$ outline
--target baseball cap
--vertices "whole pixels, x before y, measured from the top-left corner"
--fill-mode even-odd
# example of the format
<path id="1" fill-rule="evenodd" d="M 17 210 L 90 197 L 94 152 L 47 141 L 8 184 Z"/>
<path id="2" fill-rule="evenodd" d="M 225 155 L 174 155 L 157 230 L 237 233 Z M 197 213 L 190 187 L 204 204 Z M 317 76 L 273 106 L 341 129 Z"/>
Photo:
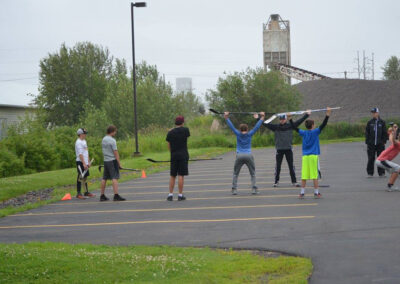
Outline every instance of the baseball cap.
<path id="1" fill-rule="evenodd" d="M 379 108 L 375 107 L 371 109 L 371 112 L 374 113 L 379 113 Z"/>
<path id="2" fill-rule="evenodd" d="M 278 116 L 279 120 L 283 120 L 287 119 L 287 115 L 285 114 L 280 115 Z"/>
<path id="3" fill-rule="evenodd" d="M 175 125 L 180 125 L 184 123 L 184 116 L 177 116 L 175 120 Z"/>
<path id="4" fill-rule="evenodd" d="M 79 128 L 77 131 L 77 135 L 86 134 L 87 134 L 87 130 L 83 128 Z"/>

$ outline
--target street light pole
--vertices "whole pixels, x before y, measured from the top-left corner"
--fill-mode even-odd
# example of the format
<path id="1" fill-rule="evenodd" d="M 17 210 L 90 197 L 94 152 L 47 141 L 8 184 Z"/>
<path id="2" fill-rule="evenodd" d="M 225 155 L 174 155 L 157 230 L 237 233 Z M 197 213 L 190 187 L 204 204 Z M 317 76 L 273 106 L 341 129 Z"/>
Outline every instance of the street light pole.
<path id="1" fill-rule="evenodd" d="M 140 156 L 138 140 L 138 134 L 137 113 L 137 109 L 136 88 L 136 72 L 135 55 L 135 51 L 134 30 L 134 7 L 146 7 L 146 3 L 144 2 L 138 2 L 134 3 L 131 3 L 131 18 L 132 40 L 132 49 L 133 71 L 133 90 L 134 112 L 134 125 L 135 145 L 135 149 L 134 156 Z"/>

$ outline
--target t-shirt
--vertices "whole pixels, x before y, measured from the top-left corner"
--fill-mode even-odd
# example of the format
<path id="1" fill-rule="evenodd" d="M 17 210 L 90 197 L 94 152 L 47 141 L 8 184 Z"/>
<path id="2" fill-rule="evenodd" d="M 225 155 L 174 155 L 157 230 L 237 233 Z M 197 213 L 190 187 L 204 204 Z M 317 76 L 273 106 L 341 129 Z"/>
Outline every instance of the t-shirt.
<path id="1" fill-rule="evenodd" d="M 116 159 L 114 153 L 115 150 L 117 150 L 117 147 L 116 140 L 112 137 L 108 135 L 107 135 L 103 138 L 102 143 L 102 149 L 104 160 L 105 161 L 112 161 Z"/>
<path id="2" fill-rule="evenodd" d="M 320 149 L 319 136 L 321 132 L 319 127 L 312 130 L 305 130 L 299 129 L 299 134 L 303 139 L 302 148 L 303 156 L 306 155 L 320 155 Z"/>
<path id="3" fill-rule="evenodd" d="M 189 159 L 189 155 L 187 147 L 187 138 L 190 137 L 190 132 L 188 128 L 184 127 L 176 127 L 168 132 L 166 139 L 170 144 L 171 154 L 171 159 L 180 160 L 185 159 Z"/>
<path id="4" fill-rule="evenodd" d="M 234 127 L 233 123 L 231 122 L 229 118 L 226 120 L 228 125 L 235 134 L 237 138 L 237 147 L 236 152 L 239 154 L 243 153 L 250 154 L 251 154 L 251 147 L 252 137 L 260 127 L 263 122 L 264 121 L 260 119 L 257 123 L 253 129 L 246 133 L 242 133 Z"/>
<path id="5" fill-rule="evenodd" d="M 88 148 L 86 140 L 83 140 L 79 138 L 76 140 L 75 147 L 76 157 L 76 161 L 81 161 L 79 155 L 83 155 L 84 160 L 87 165 L 89 162 L 89 157 Z"/>
<path id="6" fill-rule="evenodd" d="M 381 153 L 377 159 L 377 160 L 382 161 L 388 160 L 390 161 L 392 160 L 399 154 L 400 150 L 400 143 L 395 143 L 393 144 Z"/>

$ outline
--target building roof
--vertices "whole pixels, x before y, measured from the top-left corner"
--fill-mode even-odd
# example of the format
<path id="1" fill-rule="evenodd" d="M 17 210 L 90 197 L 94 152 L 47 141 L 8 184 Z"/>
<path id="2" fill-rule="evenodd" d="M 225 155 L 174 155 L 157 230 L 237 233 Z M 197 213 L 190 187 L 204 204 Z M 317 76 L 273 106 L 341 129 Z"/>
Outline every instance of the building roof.
<path id="1" fill-rule="evenodd" d="M 334 107 L 339 106 L 343 109 L 334 112 L 332 116 L 331 120 L 336 121 L 347 121 L 351 122 L 358 121 L 363 118 L 370 117 L 370 109 L 377 106 L 380 110 L 382 118 L 400 118 L 400 81 L 376 80 L 342 79 L 324 79 L 319 80 L 304 82 L 295 85 L 303 97 L 303 109 L 309 109 L 322 108 L 328 106 Z"/>
<path id="2" fill-rule="evenodd" d="M 31 109 L 35 108 L 33 106 L 19 105 L 4 104 L 0 104 L 0 108 L 12 108 L 27 109 Z"/>

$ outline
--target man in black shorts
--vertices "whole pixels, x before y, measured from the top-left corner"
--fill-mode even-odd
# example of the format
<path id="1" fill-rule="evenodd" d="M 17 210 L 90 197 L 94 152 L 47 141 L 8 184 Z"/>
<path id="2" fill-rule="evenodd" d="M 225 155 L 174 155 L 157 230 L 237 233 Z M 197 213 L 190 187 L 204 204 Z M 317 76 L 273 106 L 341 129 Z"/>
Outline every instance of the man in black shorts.
<path id="1" fill-rule="evenodd" d="M 112 185 L 114 193 L 113 201 L 125 201 L 125 198 L 121 197 L 118 193 L 118 180 L 120 176 L 119 170 L 121 167 L 120 159 L 117 147 L 116 141 L 114 138 L 117 132 L 117 128 L 113 125 L 112 125 L 107 128 L 107 135 L 103 138 L 102 143 L 102 149 L 104 160 L 104 169 L 103 178 L 101 184 L 101 192 L 100 201 L 106 201 L 110 200 L 105 196 L 105 189 L 107 180 L 112 180 Z"/>
<path id="2" fill-rule="evenodd" d="M 187 139 L 190 135 L 190 132 L 188 128 L 184 127 L 184 116 L 178 116 L 175 120 L 176 127 L 169 131 L 167 135 L 166 140 L 168 143 L 168 147 L 171 153 L 170 176 L 169 190 L 169 194 L 167 200 L 172 202 L 173 198 L 173 194 L 176 178 L 178 175 L 178 186 L 179 192 L 178 197 L 178 201 L 183 201 L 187 198 L 183 195 L 184 177 L 189 174 L 188 169 L 188 164 L 189 156 L 187 146 Z"/>

